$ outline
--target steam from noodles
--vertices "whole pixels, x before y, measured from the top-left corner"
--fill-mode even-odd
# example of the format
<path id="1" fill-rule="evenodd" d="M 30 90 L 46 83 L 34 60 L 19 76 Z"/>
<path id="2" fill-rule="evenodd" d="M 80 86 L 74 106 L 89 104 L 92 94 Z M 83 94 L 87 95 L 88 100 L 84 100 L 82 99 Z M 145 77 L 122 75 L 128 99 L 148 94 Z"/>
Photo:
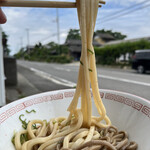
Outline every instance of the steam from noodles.
<path id="1" fill-rule="evenodd" d="M 74 97 L 68 109 L 70 113 L 68 118 L 61 117 L 52 119 L 47 123 L 46 121 L 36 120 L 30 121 L 27 126 L 26 130 L 23 130 L 15 134 L 14 143 L 16 150 L 55 150 L 53 149 L 61 150 L 59 149 L 66 150 L 72 149 L 78 150 L 82 149 L 99 150 L 136 150 L 137 146 L 136 142 L 129 142 L 128 137 L 126 132 L 122 131 L 119 132 L 115 127 L 111 126 L 111 122 L 107 115 L 106 116 L 106 111 L 100 96 L 99 92 L 96 69 L 94 49 L 92 44 L 93 36 L 95 25 L 98 9 L 99 4 L 99 0 L 77 0 L 77 4 L 78 16 L 80 27 L 82 43 L 82 50 L 77 85 Z M 92 112 L 91 95 L 90 88 L 91 86 L 95 104 L 98 111 L 99 115 L 98 117 L 92 116 Z M 79 109 L 77 108 L 78 100 L 81 95 L 81 108 Z M 27 137 L 21 142 L 21 137 Z M 37 127 L 33 128 L 36 123 Z"/>

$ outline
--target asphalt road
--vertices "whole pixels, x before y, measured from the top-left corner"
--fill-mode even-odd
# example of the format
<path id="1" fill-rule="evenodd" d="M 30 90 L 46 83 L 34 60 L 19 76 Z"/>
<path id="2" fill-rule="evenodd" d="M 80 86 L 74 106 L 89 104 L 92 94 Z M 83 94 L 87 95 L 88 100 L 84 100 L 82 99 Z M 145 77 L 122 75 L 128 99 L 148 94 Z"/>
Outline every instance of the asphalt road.
<path id="1" fill-rule="evenodd" d="M 79 63 L 67 64 L 58 64 L 50 63 L 52 64 L 37 62 L 21 61 L 17 61 L 18 69 L 19 72 L 24 75 L 24 77 L 28 79 L 38 90 L 42 92 L 54 90 L 63 89 L 74 88 L 76 85 L 78 73 Z M 98 76 L 99 84 L 99 88 L 104 89 L 109 89 L 114 90 L 121 91 L 137 95 L 147 99 L 150 100 L 150 73 L 144 74 L 137 74 L 136 71 L 132 70 L 124 70 L 111 68 L 101 67 L 97 67 Z"/>

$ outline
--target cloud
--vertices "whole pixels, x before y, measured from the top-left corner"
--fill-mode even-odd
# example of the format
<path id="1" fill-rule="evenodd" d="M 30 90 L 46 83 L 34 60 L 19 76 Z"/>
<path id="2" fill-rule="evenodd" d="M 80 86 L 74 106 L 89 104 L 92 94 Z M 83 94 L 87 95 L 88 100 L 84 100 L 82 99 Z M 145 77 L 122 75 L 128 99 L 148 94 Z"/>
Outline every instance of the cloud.
<path id="1" fill-rule="evenodd" d="M 122 32 L 122 33 L 127 35 L 129 39 L 134 38 L 141 37 L 150 36 L 150 22 L 149 17 L 150 19 L 150 13 L 149 9 L 150 7 L 145 8 L 143 5 L 138 11 L 134 11 L 127 14 L 123 16 L 118 13 L 119 14 L 116 13 L 118 12 L 128 7 L 129 6 L 125 6 L 122 8 L 118 7 L 114 7 L 110 8 L 110 6 L 106 6 L 108 7 L 103 7 L 99 13 L 96 26 L 96 29 L 101 29 L 103 28 L 107 30 L 110 29 L 114 31 Z M 127 10 L 123 12 L 126 12 L 130 10 L 128 9 L 126 9 Z M 118 15 L 113 16 L 111 15 L 116 14 L 117 14 Z M 129 9 L 131 10 L 133 10 L 134 9 Z"/>
<path id="2" fill-rule="evenodd" d="M 110 5 L 113 5 L 120 6 L 118 5 L 123 6 L 130 6 L 131 4 L 135 5 L 135 4 L 145 1 L 143 0 L 110 0 L 105 2 L 112 4 Z"/>
<path id="3" fill-rule="evenodd" d="M 59 35 L 61 36 L 59 37 L 66 38 L 67 37 L 67 33 L 63 33 Z"/>
<path id="4" fill-rule="evenodd" d="M 45 44 L 51 41 L 57 42 L 57 34 L 56 13 L 56 9 L 46 8 L 3 8 L 7 16 L 8 20 L 6 24 L 2 25 L 3 29 L 9 36 L 9 44 L 13 54 L 17 52 L 21 46 L 23 40 L 23 46 L 27 46 L 27 33 L 26 29 L 29 28 L 30 38 L 30 44 L 33 45 L 36 43 L 41 42 Z M 103 6 L 99 11 L 97 20 L 96 29 L 103 29 L 103 28 L 107 30 L 112 29 L 113 31 L 117 31 L 127 35 L 129 38 L 133 38 L 146 36 L 150 36 L 150 13 L 149 8 L 145 8 L 130 14 L 117 18 L 111 19 L 111 21 L 103 21 L 115 13 L 129 7 L 144 0 L 109 0 L 106 5 Z M 60 40 L 62 44 L 64 42 L 68 32 L 70 28 L 74 29 L 74 28 L 78 29 L 79 27 L 78 22 L 77 13 L 76 9 L 59 9 L 60 35 Z M 68 0 L 66 1 L 74 2 L 74 0 Z"/>
<path id="5" fill-rule="evenodd" d="M 30 43 L 33 44 L 34 44 L 42 38 L 43 38 L 49 34 L 53 33 L 56 29 L 55 24 L 52 20 L 56 19 L 55 18 L 52 11 L 52 15 L 49 10 L 50 9 L 41 9 L 23 8 L 15 8 L 17 9 L 12 8 L 11 8 L 4 9 L 4 10 L 8 19 L 7 23 L 4 25 L 3 26 L 4 31 L 9 35 L 9 42 L 10 48 L 16 51 L 16 47 L 19 48 L 18 43 L 20 43 L 20 37 L 23 37 L 23 45 L 25 46 L 27 43 L 27 36 L 26 29 L 28 28 L 30 32 Z"/>

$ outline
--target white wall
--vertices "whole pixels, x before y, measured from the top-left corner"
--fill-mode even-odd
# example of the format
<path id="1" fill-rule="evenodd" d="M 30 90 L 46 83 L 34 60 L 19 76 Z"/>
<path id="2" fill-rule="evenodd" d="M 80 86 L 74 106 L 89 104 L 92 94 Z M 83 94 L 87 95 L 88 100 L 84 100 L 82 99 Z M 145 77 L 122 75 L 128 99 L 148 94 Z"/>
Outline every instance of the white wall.
<path id="1" fill-rule="evenodd" d="M 4 68 L 3 55 L 2 40 L 2 29 L 0 25 L 0 106 L 2 106 L 6 104 L 5 91 L 4 76 Z"/>

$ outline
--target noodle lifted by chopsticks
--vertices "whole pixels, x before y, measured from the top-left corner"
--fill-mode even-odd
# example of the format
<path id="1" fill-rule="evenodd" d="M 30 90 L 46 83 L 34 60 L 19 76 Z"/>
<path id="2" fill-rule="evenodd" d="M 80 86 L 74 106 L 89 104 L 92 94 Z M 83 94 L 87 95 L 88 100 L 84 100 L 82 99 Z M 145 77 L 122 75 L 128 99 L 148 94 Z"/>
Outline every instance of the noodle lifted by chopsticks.
<path id="1" fill-rule="evenodd" d="M 77 0 L 77 4 L 78 16 L 80 26 L 82 43 L 82 50 L 80 62 L 80 66 L 77 85 L 74 97 L 68 109 L 70 113 L 68 118 L 60 117 L 51 119 L 48 124 L 44 121 L 38 120 L 34 120 L 29 122 L 26 130 L 16 133 L 15 138 L 15 146 L 16 150 L 64 150 L 71 150 L 69 149 L 78 150 L 84 149 L 89 150 L 136 150 L 138 145 L 134 142 L 129 142 L 128 137 L 126 133 L 122 131 L 118 132 L 116 128 L 111 126 L 111 122 L 107 115 L 106 116 L 106 111 L 100 96 L 97 78 L 97 74 L 95 62 L 95 56 L 94 49 L 92 44 L 93 36 L 96 20 L 99 4 L 99 0 Z M 92 116 L 92 112 L 91 93 L 90 88 L 91 86 L 95 104 L 99 114 L 99 117 Z M 25 134 L 29 138 L 21 143 L 20 137 Z M 81 95 L 81 109 L 77 109 L 78 100 Z M 32 126 L 36 124 L 36 130 Z M 103 120 L 106 123 L 102 123 Z"/>

